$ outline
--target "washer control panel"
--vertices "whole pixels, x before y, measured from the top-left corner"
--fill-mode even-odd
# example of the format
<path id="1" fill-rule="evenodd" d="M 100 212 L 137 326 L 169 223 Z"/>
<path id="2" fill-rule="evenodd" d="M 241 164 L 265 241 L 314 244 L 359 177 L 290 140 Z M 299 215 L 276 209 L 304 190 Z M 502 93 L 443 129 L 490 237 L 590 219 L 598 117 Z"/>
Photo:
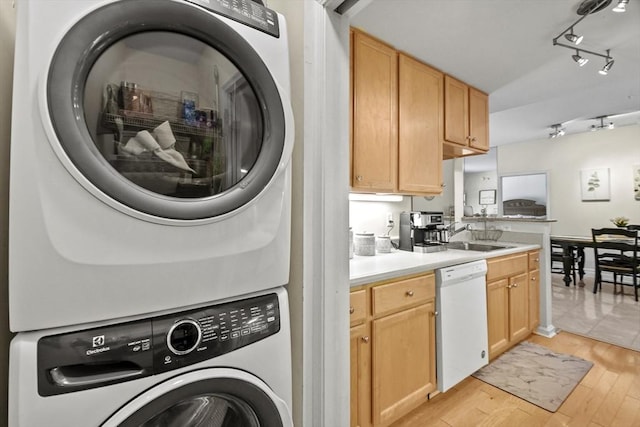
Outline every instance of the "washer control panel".
<path id="1" fill-rule="evenodd" d="M 248 345 L 278 332 L 280 328 L 280 316 L 277 296 L 274 294 L 205 308 L 182 313 L 182 316 L 170 315 L 153 319 L 153 342 L 154 372 L 161 372 L 185 366 L 230 352 L 238 348 Z"/>
<path id="2" fill-rule="evenodd" d="M 263 339 L 280 331 L 280 314 L 277 294 L 261 296 L 147 319 L 43 337 L 38 342 L 37 358 L 38 364 L 38 389 L 40 395 L 47 396 L 83 390 L 131 380 L 184 367 L 225 354 Z"/>

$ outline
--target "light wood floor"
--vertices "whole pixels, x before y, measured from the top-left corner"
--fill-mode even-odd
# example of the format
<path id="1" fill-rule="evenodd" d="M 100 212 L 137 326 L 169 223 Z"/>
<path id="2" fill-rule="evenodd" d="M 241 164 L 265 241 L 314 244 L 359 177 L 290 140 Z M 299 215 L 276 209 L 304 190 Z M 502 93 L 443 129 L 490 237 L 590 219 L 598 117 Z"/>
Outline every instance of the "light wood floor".
<path id="1" fill-rule="evenodd" d="M 446 393 L 438 395 L 391 426 L 396 427 L 449 426 L 455 427 L 496 426 L 514 427 L 549 426 L 603 427 L 610 426 L 640 426 L 640 352 L 627 349 L 564 332 L 550 339 L 535 335 L 530 336 L 528 340 L 558 352 L 571 354 L 591 361 L 595 364 L 561 406 L 556 413 L 549 412 L 472 377 L 468 378 Z"/>

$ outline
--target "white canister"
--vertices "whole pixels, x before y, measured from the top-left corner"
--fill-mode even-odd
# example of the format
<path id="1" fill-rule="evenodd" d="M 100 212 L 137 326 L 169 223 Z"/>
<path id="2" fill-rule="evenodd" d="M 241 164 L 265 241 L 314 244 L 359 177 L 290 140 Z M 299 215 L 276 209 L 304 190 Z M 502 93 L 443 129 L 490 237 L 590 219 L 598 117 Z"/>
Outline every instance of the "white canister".
<path id="1" fill-rule="evenodd" d="M 376 251 L 379 253 L 390 253 L 391 251 L 391 240 L 390 236 L 386 235 L 380 235 L 376 237 L 376 241 L 375 245 L 376 247 Z"/>
<path id="2" fill-rule="evenodd" d="M 356 233 L 354 237 L 354 245 L 355 255 L 364 256 L 371 256 L 375 255 L 375 237 L 374 233 L 362 232 L 364 233 Z"/>

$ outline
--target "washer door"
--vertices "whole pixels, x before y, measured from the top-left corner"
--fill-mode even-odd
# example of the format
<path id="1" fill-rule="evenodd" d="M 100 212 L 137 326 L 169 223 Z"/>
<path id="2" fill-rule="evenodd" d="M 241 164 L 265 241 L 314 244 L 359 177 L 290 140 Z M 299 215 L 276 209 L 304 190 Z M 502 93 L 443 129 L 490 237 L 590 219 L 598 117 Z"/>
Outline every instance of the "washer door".
<path id="1" fill-rule="evenodd" d="M 215 13 L 190 3 L 164 0 L 117 1 L 95 10 L 76 23 L 63 38 L 51 62 L 47 80 L 48 111 L 57 139 L 52 144 L 71 173 L 98 197 L 128 213 L 137 212 L 163 219 L 200 220 L 223 215 L 248 203 L 264 190 L 278 170 L 284 152 L 286 124 L 282 98 L 277 84 L 259 55 L 240 34 Z M 247 31 L 263 38 L 272 36 L 247 27 Z"/>
<path id="2" fill-rule="evenodd" d="M 228 369 L 213 368 L 193 372 L 173 378 L 145 392 L 127 404 L 101 426 L 106 427 L 175 427 L 222 427 L 226 426 L 249 427 L 292 427 L 292 421 L 286 404 L 279 398 L 260 380 L 243 371 Z"/>

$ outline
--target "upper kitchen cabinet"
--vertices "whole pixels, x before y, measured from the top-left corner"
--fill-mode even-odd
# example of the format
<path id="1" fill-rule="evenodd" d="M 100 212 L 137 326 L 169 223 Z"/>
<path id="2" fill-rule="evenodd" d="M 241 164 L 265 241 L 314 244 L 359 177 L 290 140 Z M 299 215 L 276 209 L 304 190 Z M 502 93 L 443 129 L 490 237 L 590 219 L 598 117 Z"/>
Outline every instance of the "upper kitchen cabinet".
<path id="1" fill-rule="evenodd" d="M 442 190 L 442 145 L 440 137 L 443 127 L 443 74 L 421 62 L 404 54 L 399 54 L 399 156 L 398 178 L 399 192 L 407 194 L 440 194 Z"/>
<path id="2" fill-rule="evenodd" d="M 442 109 L 444 97 L 442 73 L 407 55 L 397 52 L 390 46 L 357 30 L 352 30 L 351 70 L 352 128 L 351 143 L 351 186 L 353 191 L 395 193 L 417 195 L 433 195 L 442 193 L 442 133 L 444 120 Z"/>
<path id="3" fill-rule="evenodd" d="M 351 186 L 354 191 L 390 193 L 397 191 L 398 163 L 398 55 L 394 48 L 354 29 L 351 34 L 352 39 L 351 60 L 352 133 L 351 138 Z"/>
<path id="4" fill-rule="evenodd" d="M 489 148 L 489 141 L 488 124 L 489 120 L 488 95 L 448 75 L 444 75 L 444 134 L 443 153 L 445 159 L 485 153 Z"/>

